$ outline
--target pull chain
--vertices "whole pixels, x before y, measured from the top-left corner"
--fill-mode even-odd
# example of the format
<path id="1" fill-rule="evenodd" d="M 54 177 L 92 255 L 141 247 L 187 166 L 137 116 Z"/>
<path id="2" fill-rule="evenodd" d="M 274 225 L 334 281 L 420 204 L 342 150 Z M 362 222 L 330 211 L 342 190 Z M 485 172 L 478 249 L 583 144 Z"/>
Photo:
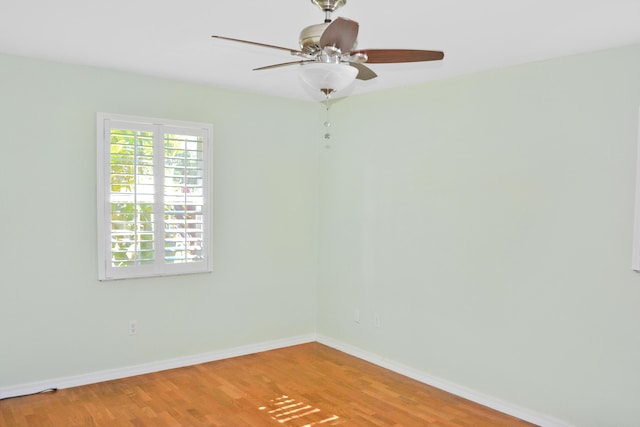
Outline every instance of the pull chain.
<path id="1" fill-rule="evenodd" d="M 330 98 L 329 94 L 326 94 L 325 106 L 326 110 L 326 119 L 323 125 L 324 125 L 324 138 L 326 142 L 325 147 L 325 148 L 329 149 L 330 148 L 330 144 L 329 142 L 331 138 L 331 134 L 329 130 L 331 126 L 330 115 Z"/>

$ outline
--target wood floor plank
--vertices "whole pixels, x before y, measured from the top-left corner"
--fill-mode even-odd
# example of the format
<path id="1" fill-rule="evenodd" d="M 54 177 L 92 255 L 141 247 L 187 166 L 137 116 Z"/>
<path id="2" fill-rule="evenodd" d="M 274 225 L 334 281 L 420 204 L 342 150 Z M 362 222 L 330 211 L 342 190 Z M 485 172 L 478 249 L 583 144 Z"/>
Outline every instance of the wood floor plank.
<path id="1" fill-rule="evenodd" d="M 0 427 L 245 427 L 279 426 L 292 427 L 360 426 L 373 427 L 378 426 L 475 427 L 490 426 L 519 427 L 531 424 L 429 386 L 317 343 L 312 343 L 255 354 L 118 380 L 61 390 L 57 392 L 0 401 Z"/>

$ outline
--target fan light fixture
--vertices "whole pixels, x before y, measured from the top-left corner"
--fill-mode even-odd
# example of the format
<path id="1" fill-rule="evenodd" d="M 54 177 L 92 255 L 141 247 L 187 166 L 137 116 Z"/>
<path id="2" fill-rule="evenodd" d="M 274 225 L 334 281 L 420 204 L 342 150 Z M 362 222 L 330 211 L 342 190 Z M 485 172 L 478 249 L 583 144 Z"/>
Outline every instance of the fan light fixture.
<path id="1" fill-rule="evenodd" d="M 354 82 L 359 72 L 358 69 L 348 64 L 333 62 L 313 62 L 300 65 L 299 74 L 302 81 L 314 89 L 321 92 L 325 95 L 325 104 L 327 116 L 324 125 L 326 129 L 324 135 L 325 140 L 329 140 L 331 135 L 328 129 L 331 125 L 329 114 L 330 102 L 330 98 L 333 93 L 344 89 Z"/>
<path id="2" fill-rule="evenodd" d="M 324 23 L 305 27 L 300 34 L 299 41 L 300 50 L 257 42 L 216 35 L 211 37 L 283 51 L 298 58 L 298 60 L 258 67 L 253 70 L 265 70 L 287 66 L 299 66 L 299 77 L 309 87 L 324 94 L 327 113 L 327 120 L 323 123 L 327 129 L 332 125 L 329 119 L 330 98 L 333 94 L 346 88 L 356 80 L 366 81 L 376 78 L 377 74 L 365 64 L 381 64 L 434 61 L 442 60 L 445 54 L 441 51 L 406 49 L 356 49 L 359 26 L 358 22 L 341 16 L 332 21 L 331 14 L 346 4 L 348 0 L 311 0 L 311 2 L 320 8 L 325 14 Z M 328 130 L 325 134 L 325 139 L 331 139 Z"/>
<path id="3" fill-rule="evenodd" d="M 335 63 L 330 63 L 312 62 L 314 63 L 303 64 L 299 69 L 299 74 L 302 80 L 308 85 L 314 89 L 323 92 L 327 97 L 333 93 L 337 92 L 347 87 L 354 82 L 358 74 L 358 70 L 354 67 L 347 64 Z"/>

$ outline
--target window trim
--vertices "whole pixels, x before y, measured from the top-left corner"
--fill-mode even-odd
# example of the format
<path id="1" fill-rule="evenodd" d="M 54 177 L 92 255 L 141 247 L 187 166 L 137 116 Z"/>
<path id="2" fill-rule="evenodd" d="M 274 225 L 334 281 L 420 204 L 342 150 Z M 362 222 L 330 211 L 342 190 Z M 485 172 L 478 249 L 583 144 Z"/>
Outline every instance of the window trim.
<path id="1" fill-rule="evenodd" d="M 638 130 L 636 146 L 636 154 L 635 199 L 634 215 L 633 234 L 633 241 L 632 254 L 631 267 L 636 273 L 640 273 L 640 111 L 639 109 L 638 118 Z"/>
<path id="2" fill-rule="evenodd" d="M 210 273 L 212 269 L 212 201 L 213 125 L 209 123 L 194 122 L 99 112 L 96 114 L 97 168 L 97 186 L 98 280 L 103 281 L 150 277 L 170 276 L 188 274 Z M 168 264 L 161 262 L 157 262 L 152 265 L 141 266 L 111 267 L 111 225 L 110 178 L 110 157 L 111 153 L 110 132 L 112 122 L 124 122 L 138 126 L 151 127 L 157 130 L 163 129 L 170 132 L 182 129 L 195 135 L 201 135 L 203 139 L 203 247 L 204 261 L 195 263 L 184 263 Z M 154 164 L 158 164 L 158 151 L 154 150 Z M 168 132 L 161 131 L 163 135 Z"/>

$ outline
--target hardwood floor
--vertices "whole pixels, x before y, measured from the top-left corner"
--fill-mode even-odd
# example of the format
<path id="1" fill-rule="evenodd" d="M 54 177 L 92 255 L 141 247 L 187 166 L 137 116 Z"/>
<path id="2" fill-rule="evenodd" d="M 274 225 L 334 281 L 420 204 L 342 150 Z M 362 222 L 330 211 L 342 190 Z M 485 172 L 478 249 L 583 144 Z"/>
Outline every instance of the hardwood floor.
<path id="1" fill-rule="evenodd" d="M 62 390 L 56 392 L 0 401 L 0 427 L 81 427 L 98 426 L 121 427 L 210 426 L 238 427 L 243 426 L 284 426 L 289 427 L 312 426 L 465 426 L 469 427 L 498 426 L 532 426 L 530 424 L 410 379 L 317 343 L 312 343 L 156 373 Z"/>

